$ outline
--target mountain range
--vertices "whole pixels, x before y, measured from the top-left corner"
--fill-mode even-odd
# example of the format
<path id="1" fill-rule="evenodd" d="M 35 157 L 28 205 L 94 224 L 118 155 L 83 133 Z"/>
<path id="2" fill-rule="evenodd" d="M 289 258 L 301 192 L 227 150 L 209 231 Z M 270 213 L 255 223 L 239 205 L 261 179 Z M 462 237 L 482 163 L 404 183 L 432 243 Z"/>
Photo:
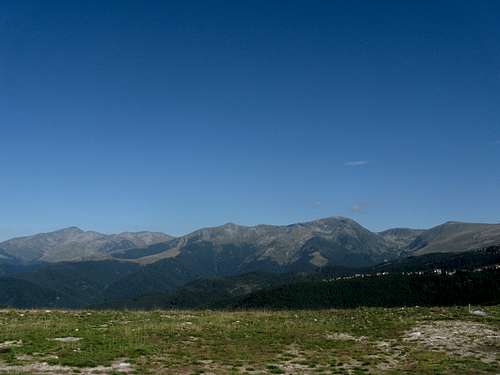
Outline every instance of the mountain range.
<path id="1" fill-rule="evenodd" d="M 267 225 L 243 226 L 231 223 L 216 227 L 201 229 L 184 236 L 174 237 L 162 233 L 148 232 L 104 234 L 71 227 L 53 232 L 12 239 L 0 243 L 0 305 L 78 307 L 126 300 L 157 293 L 171 293 L 193 281 L 215 278 L 232 278 L 254 273 L 263 274 L 309 273 L 329 267 L 364 268 L 397 261 L 405 258 L 437 253 L 458 253 L 500 244 L 500 224 L 484 224 L 449 222 L 426 230 L 420 229 L 396 228 L 377 233 L 370 231 L 351 219 L 340 217 L 332 217 L 308 222 L 281 226 Z M 265 281 L 257 285 L 267 285 Z"/>
<path id="2" fill-rule="evenodd" d="M 105 234 L 92 231 L 84 231 L 74 226 L 56 231 L 11 239 L 0 243 L 0 261 L 20 262 L 24 263 L 43 262 L 51 263 L 71 261 L 98 260 L 118 260 L 148 265 L 162 260 L 191 258 L 194 263 L 197 258 L 210 254 L 221 272 L 239 273 L 238 269 L 243 270 L 262 267 L 281 268 L 296 268 L 321 267 L 327 265 L 364 266 L 406 255 L 418 255 L 439 252 L 459 252 L 500 243 L 500 224 L 487 224 L 448 222 L 426 230 L 421 229 L 395 228 L 376 233 L 370 231 L 351 219 L 340 217 L 331 217 L 312 221 L 282 226 L 268 225 L 245 226 L 229 223 L 221 226 L 201 229 L 177 238 L 163 233 L 153 232 L 126 232 L 118 234 Z M 230 261 L 230 269 L 224 271 L 224 263 Z"/>
<path id="3" fill-rule="evenodd" d="M 79 261 L 87 259 L 103 259 L 108 257 L 106 256 L 114 251 L 120 251 L 127 249 L 148 246 L 157 243 L 169 241 L 172 237 L 162 233 L 150 232 L 126 232 L 118 234 L 104 234 L 92 231 L 84 231 L 76 227 L 70 227 L 63 229 L 48 233 L 42 233 L 31 236 L 16 238 L 0 243 L 0 256 L 2 256 L 24 262 L 42 261 L 46 262 Z"/>

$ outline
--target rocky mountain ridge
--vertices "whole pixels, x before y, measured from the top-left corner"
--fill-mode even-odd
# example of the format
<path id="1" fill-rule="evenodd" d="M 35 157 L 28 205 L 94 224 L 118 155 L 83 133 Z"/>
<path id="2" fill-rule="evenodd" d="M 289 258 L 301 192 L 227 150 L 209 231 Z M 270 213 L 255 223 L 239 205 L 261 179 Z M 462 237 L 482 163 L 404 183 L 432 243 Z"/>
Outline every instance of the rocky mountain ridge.
<path id="1" fill-rule="evenodd" d="M 227 263 L 224 267 L 239 270 L 259 270 L 259 266 L 270 270 L 284 268 L 307 269 L 329 265 L 336 265 L 353 267 L 370 265 L 403 256 L 426 254 L 436 252 L 460 252 L 482 247 L 500 244 L 500 224 L 487 224 L 448 222 L 426 230 L 422 229 L 395 228 L 377 233 L 370 231 L 349 218 L 336 216 L 307 222 L 287 225 L 266 225 L 246 226 L 229 223 L 220 226 L 200 229 L 184 236 L 175 238 L 166 234 L 154 232 L 126 232 L 118 234 L 104 234 L 92 231 L 84 231 L 74 226 L 53 232 L 11 239 L 0 243 L 0 261 L 16 259 L 22 262 L 54 262 L 111 259 L 148 265 L 162 260 L 177 259 L 188 265 L 203 262 L 209 255 L 218 270 L 218 263 Z"/>
<path id="2" fill-rule="evenodd" d="M 31 262 L 40 261 L 45 262 L 78 261 L 89 259 L 103 259 L 108 257 L 108 255 L 114 251 L 132 248 L 149 246 L 153 244 L 167 241 L 174 238 L 166 234 L 154 232 L 126 232 L 118 234 L 105 234 L 93 231 L 85 231 L 76 227 L 69 227 L 57 231 L 46 233 L 42 233 L 31 236 L 20 237 L 8 240 L 0 243 L 0 253 L 23 262 Z"/>

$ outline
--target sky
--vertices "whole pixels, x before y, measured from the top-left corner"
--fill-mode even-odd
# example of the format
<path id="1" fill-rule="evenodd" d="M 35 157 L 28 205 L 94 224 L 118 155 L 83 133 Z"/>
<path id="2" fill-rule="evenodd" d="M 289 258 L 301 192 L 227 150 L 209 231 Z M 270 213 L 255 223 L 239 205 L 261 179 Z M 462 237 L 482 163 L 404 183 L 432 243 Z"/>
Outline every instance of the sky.
<path id="1" fill-rule="evenodd" d="M 0 240 L 70 226 L 110 233 L 131 230 L 156 230 L 179 236 L 198 228 L 232 222 L 247 225 L 260 223 L 286 224 L 336 215 L 348 216 L 372 230 L 400 227 L 428 228 L 446 221 L 500 222 L 500 1 L 366 1 L 264 0 L 242 1 L 7 0 L 0 2 Z"/>

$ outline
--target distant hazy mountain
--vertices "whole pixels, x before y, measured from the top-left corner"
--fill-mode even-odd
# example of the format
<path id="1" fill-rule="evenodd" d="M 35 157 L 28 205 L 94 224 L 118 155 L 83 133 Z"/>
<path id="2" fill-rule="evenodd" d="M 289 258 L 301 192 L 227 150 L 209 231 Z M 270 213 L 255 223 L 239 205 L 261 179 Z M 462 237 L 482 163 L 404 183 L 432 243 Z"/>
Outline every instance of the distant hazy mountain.
<path id="1" fill-rule="evenodd" d="M 109 235 L 91 231 L 84 231 L 76 227 L 70 227 L 58 231 L 38 234 L 31 236 L 16 238 L 0 243 L 0 257 L 5 256 L 9 256 L 25 262 L 42 261 L 49 262 L 72 261 L 88 259 L 103 258 L 108 254 L 114 251 L 147 246 L 153 244 L 170 240 L 172 237 L 162 233 L 145 232 L 113 234 Z"/>
<path id="2" fill-rule="evenodd" d="M 422 232 L 407 246 L 407 251 L 415 255 L 419 255 L 440 252 L 462 252 L 477 248 L 485 247 L 500 244 L 500 224 L 486 224 L 474 223 L 452 222 L 448 222 L 443 224 Z"/>

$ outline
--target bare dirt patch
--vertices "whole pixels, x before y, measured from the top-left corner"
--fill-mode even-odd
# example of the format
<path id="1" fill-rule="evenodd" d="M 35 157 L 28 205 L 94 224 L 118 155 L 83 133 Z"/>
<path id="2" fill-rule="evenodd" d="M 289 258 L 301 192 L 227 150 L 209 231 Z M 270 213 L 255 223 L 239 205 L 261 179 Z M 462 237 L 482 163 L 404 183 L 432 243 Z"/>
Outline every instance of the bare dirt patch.
<path id="1" fill-rule="evenodd" d="M 331 333 L 333 334 L 328 334 L 324 337 L 328 340 L 351 341 L 349 340 L 360 342 L 366 341 L 368 337 L 362 336 L 355 336 L 345 333 Z"/>
<path id="2" fill-rule="evenodd" d="M 61 342 L 77 342 L 81 340 L 81 338 L 79 337 L 73 337 L 69 336 L 71 337 L 60 337 L 51 339 L 51 340 Z"/>
<path id="3" fill-rule="evenodd" d="M 416 343 L 434 351 L 441 351 L 457 355 L 476 358 L 486 363 L 500 363 L 497 353 L 500 353 L 500 332 L 497 328 L 489 326 L 485 324 L 465 321 L 435 321 L 418 325 L 404 334 L 403 341 L 406 342 Z"/>
<path id="4" fill-rule="evenodd" d="M 22 346 L 22 341 L 20 340 L 15 340 L 11 341 L 8 341 L 0 342 L 0 352 L 9 350 L 11 348 L 18 347 Z"/>
<path id="5" fill-rule="evenodd" d="M 104 374 L 108 374 L 111 372 L 126 374 L 132 373 L 134 369 L 130 363 L 123 361 L 117 361 L 108 366 L 102 366 L 81 368 L 69 366 L 51 365 L 46 362 L 41 362 L 19 365 L 10 365 L 0 362 L 0 374 L 24 373 L 35 374 L 56 374 L 60 375 L 77 373 L 82 374 L 91 374 L 95 375 Z"/>

